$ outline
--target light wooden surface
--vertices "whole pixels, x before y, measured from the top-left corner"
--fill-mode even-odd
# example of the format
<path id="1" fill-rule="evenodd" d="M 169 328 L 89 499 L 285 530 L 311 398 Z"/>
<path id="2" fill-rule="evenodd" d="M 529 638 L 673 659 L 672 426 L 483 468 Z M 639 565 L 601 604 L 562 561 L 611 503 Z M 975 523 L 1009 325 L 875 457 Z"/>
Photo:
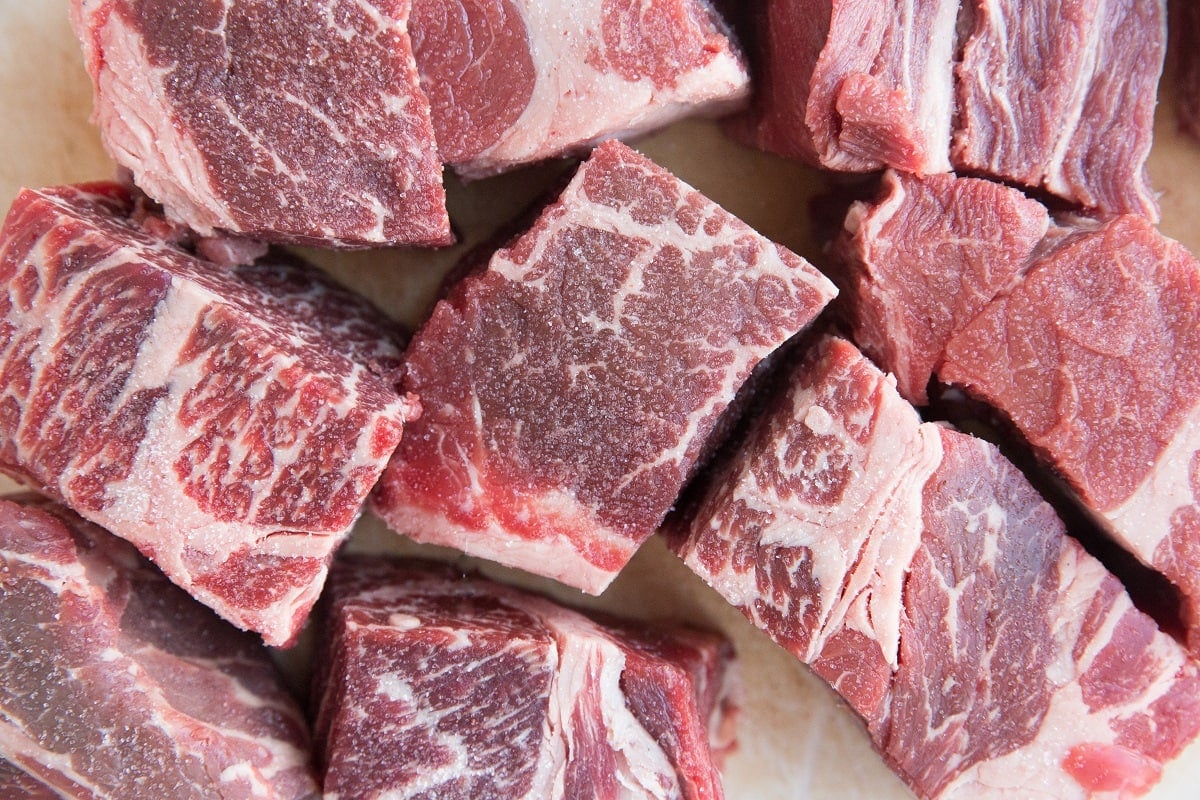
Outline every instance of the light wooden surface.
<path id="1" fill-rule="evenodd" d="M 886 800 L 911 796 L 873 754 L 860 727 L 821 682 L 755 630 L 654 541 L 650 542 L 604 596 L 596 600 L 497 568 L 486 568 L 490 574 L 546 588 L 564 599 L 641 617 L 687 620 L 726 631 L 740 651 L 745 691 L 739 750 L 726 767 L 727 794 L 733 800 L 789 798 Z M 5 210 L 19 187 L 108 178 L 114 169 L 88 120 L 91 90 L 67 19 L 66 0 L 0 0 L 0 206 Z M 690 122 L 638 143 L 639 148 L 763 232 L 817 262 L 821 254 L 808 226 L 810 203 L 821 185 L 814 171 L 741 148 L 725 140 L 710 123 Z M 466 241 L 451 250 L 338 254 L 307 252 L 344 282 L 369 294 L 399 318 L 418 321 L 443 270 L 466 248 L 502 224 L 539 193 L 561 168 L 553 166 L 463 187 L 450 182 L 451 215 Z M 1163 191 L 1163 230 L 1196 250 L 1200 245 L 1200 186 L 1200 145 L 1177 136 L 1164 99 L 1151 166 L 1152 182 Z M 1200 795 L 1200 745 L 1195 745 L 1171 766 L 1151 797 L 1157 800 L 1189 800 Z M 430 552 L 407 544 L 369 516 L 359 524 L 350 546 L 357 550 Z M 304 682 L 305 644 L 279 657 L 298 686 Z"/>

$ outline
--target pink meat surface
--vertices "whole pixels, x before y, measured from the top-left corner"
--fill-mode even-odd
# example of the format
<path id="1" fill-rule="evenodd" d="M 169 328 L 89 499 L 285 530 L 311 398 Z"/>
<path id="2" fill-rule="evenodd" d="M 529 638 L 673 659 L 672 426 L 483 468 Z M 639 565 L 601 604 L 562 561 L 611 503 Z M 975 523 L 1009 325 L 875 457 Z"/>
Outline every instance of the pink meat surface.
<path id="1" fill-rule="evenodd" d="M 60 800 L 60 795 L 42 781 L 8 762 L 0 759 L 0 787 L 6 791 L 13 800 Z"/>
<path id="2" fill-rule="evenodd" d="M 659 525 L 701 456 L 715 444 L 713 436 L 735 394 L 759 361 L 808 324 L 834 294 L 832 285 L 803 260 L 763 237 L 661 168 L 618 142 L 603 144 L 528 232 L 494 254 L 486 269 L 462 280 L 436 308 L 407 351 L 405 389 L 420 396 L 425 413 L 407 432 L 374 497 L 374 507 L 393 529 L 425 542 L 448 545 L 599 593 Z"/>
<path id="3" fill-rule="evenodd" d="M 331 571 L 327 648 L 314 684 L 318 710 L 316 733 L 324 770 L 326 797 L 365 800 L 386 797 L 579 799 L 654 798 L 716 799 L 723 796 L 718 765 L 726 740 L 710 740 L 710 731 L 725 730 L 732 652 L 727 642 L 715 636 L 683 628 L 630 628 L 619 623 L 595 621 L 540 597 L 438 566 L 373 559 L 340 560 Z"/>
<path id="4" fill-rule="evenodd" d="M 1104 216 L 1133 212 L 1157 221 L 1159 210 L 1144 169 L 1152 142 L 1154 106 L 1166 48 L 1165 0 L 1032 0 L 762 0 L 750 8 L 748 45 L 757 83 L 750 111 L 730 123 L 735 137 L 763 149 L 839 171 L 870 171 L 887 165 L 915 175 L 954 171 L 987 176 L 1044 190 Z"/>
<path id="5" fill-rule="evenodd" d="M 1192 652 L 1200 652 L 1200 401 L 1200 263 L 1180 245 L 1160 235 L 1148 221 L 1125 215 L 1094 231 L 1077 234 L 1033 264 L 1019 287 L 994 302 L 949 343 L 939 376 L 943 381 L 960 386 L 1004 412 L 1043 459 L 1056 471 L 1122 546 L 1173 582 L 1183 595 L 1183 615 Z"/>
<path id="6" fill-rule="evenodd" d="M 910 0 L 897 4 L 886 0 L 769 0 L 753 4 L 751 26 L 757 87 L 752 109 L 730 125 L 737 137 L 761 148 L 839 171 L 870 171 L 885 165 L 915 173 L 948 172 L 953 100 L 952 65 L 959 0 Z"/>
<path id="7" fill-rule="evenodd" d="M 863 718 L 877 750 L 920 798 L 957 798 L 1134 796 L 1144 793 L 1158 780 L 1162 763 L 1176 755 L 1200 730 L 1200 676 L 1183 649 L 1133 606 L 1118 581 L 1068 537 L 1054 512 L 991 444 L 918 419 L 888 379 L 847 342 L 827 338 L 810 353 L 750 430 L 742 447 L 714 472 L 694 506 L 671 525 L 673 545 L 684 561 L 769 635 L 824 677 Z"/>
<path id="8" fill-rule="evenodd" d="M 889 171 L 879 198 L 871 203 L 856 203 L 849 212 L 836 250 L 851 277 L 847 298 L 855 342 L 880 366 L 895 375 L 901 395 L 918 406 L 928 403 L 926 388 L 949 340 L 989 302 L 1015 283 L 1049 228 L 1050 218 L 1042 204 L 1025 198 L 1020 191 L 985 180 L 938 175 L 922 178 Z"/>
<path id="9" fill-rule="evenodd" d="M 589 0 L 567 3 L 550 0 L 414 0 L 411 23 L 412 39 L 423 86 L 431 101 L 433 122 L 442 158 L 464 177 L 478 178 L 555 156 L 582 151 L 603 138 L 646 132 L 689 114 L 716 114 L 735 109 L 750 92 L 747 68 L 724 24 L 705 0 Z"/>
<path id="10" fill-rule="evenodd" d="M 331 554 L 353 524 L 418 404 L 392 390 L 400 359 L 399 334 L 380 312 L 301 263 L 273 260 L 232 268 L 217 267 L 148 232 L 161 229 L 130 218 L 134 206 L 127 190 L 112 183 L 21 192 L 0 232 L 0 273 L 7 289 L 0 302 L 0 470 L 60 498 L 79 513 L 135 544 L 175 582 L 238 626 L 259 631 L 270 644 L 284 644 L 294 637 L 320 591 Z"/>
<path id="11" fill-rule="evenodd" d="M 1046 190 L 1083 207 L 1106 214 L 1137 213 L 1156 221 L 1160 212 L 1144 168 L 1152 143 L 1154 108 L 1166 50 L 1166 0 L 1034 0 L 971 0 L 973 23 L 965 41 L 961 62 L 956 67 L 958 116 L 952 158 L 956 170 L 978 172 Z"/>
<path id="12" fill-rule="evenodd" d="M 29 797 L 114 798 L 137 800 L 224 798 L 231 800 L 316 798 L 317 788 L 310 765 L 307 728 L 296 704 L 285 690 L 263 646 L 210 614 L 146 563 L 132 547 L 63 508 L 38 499 L 24 498 L 20 504 L 0 499 L 0 745 L 0 786 L 5 797 L 25 785 Z"/>
<path id="13" fill-rule="evenodd" d="M 71 16 L 95 90 L 94 119 L 114 160 L 131 170 L 138 185 L 167 208 L 170 215 L 206 235 L 219 230 L 282 242 L 338 246 L 443 245 L 452 242 L 428 101 L 421 91 L 408 33 L 409 0 L 299 0 L 282 4 L 265 0 L 71 0 Z"/>

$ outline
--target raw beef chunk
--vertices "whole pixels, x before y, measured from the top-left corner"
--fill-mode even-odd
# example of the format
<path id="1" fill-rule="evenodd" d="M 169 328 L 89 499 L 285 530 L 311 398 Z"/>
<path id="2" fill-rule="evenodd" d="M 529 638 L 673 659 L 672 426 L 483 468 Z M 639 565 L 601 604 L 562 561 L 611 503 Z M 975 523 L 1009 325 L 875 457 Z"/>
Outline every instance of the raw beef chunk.
<path id="1" fill-rule="evenodd" d="M 1166 0 L 1067 0 L 974 0 L 973 23 L 957 68 L 958 118 L 952 159 L 956 169 L 980 172 L 1033 187 L 1041 187 L 1080 206 L 1108 214 L 1137 213 L 1157 221 L 1159 210 L 1144 169 L 1152 141 L 1154 107 L 1166 49 Z"/>
<path id="2" fill-rule="evenodd" d="M 426 542 L 448 545 L 599 593 L 656 529 L 702 455 L 716 443 L 713 434 L 730 402 L 759 360 L 806 326 L 833 295 L 833 286 L 801 258 L 771 243 L 673 176 L 623 145 L 612 141 L 601 146 L 529 231 L 495 254 L 485 269 L 464 279 L 439 304 L 408 350 L 404 387 L 421 397 L 425 412 L 397 451 L 374 498 L 374 507 L 394 529 Z"/>
<path id="3" fill-rule="evenodd" d="M 407 30 L 410 0 L 301 0 L 285 3 L 256 0 L 71 0 L 72 18 L 95 89 L 93 119 L 116 162 L 132 170 L 137 185 L 166 207 L 172 217 L 207 235 L 218 229 L 281 242 L 344 246 L 448 244 L 452 241 L 427 98 L 420 89 Z"/>
<path id="4" fill-rule="evenodd" d="M 357 518 L 364 501 L 400 438 L 403 423 L 417 411 L 416 401 L 398 396 L 391 387 L 399 369 L 400 343 L 391 324 L 376 310 L 299 262 L 265 261 L 228 270 L 199 259 L 151 233 L 171 226 L 135 222 L 129 192 L 113 183 L 21 192 L 0 234 L 0 277 L 7 288 L 0 301 L 0 470 L 59 497 L 78 512 L 132 542 L 175 582 L 238 626 L 259 631 L 270 644 L 286 643 L 296 634 L 322 585 L 330 555 Z"/>
<path id="5" fill-rule="evenodd" d="M 749 94 L 749 74 L 724 25 L 705 0 L 587 0 L 565 3 L 548 0 L 414 0 L 411 24 L 413 45 L 424 88 L 431 101 L 433 123 L 442 158 L 464 177 L 477 178 L 585 147 L 605 137 L 638 133 L 659 127 L 687 114 L 730 111 Z"/>
<path id="6" fill-rule="evenodd" d="M 886 166 L 917 174 L 955 170 L 991 176 L 1049 192 L 1102 215 L 1137 213 L 1157 221 L 1159 211 L 1144 170 L 1152 139 L 1154 106 L 1165 53 L 1165 1 L 1069 0 L 917 0 L 900 4 L 879 0 L 763 0 L 750 11 L 751 48 L 758 84 L 751 110 L 730 125 L 736 137 L 764 149 L 841 171 L 867 171 Z"/>
<path id="7" fill-rule="evenodd" d="M 1070 237 L 1031 266 L 1022 282 L 1010 293 L 991 302 L 948 346 L 939 377 L 1002 410 L 1036 451 L 1065 481 L 1123 547 L 1173 582 L 1183 596 L 1182 612 L 1192 653 L 1200 653 L 1200 265 L 1191 254 L 1138 217 L 1127 216 Z"/>
<path id="8" fill-rule="evenodd" d="M 41 500 L 25 497 L 21 504 L 0 499 L 0 673 L 0 783 L 5 797 L 14 797 L 5 770 L 34 796 L 147 800 L 202 798 L 315 798 L 305 723 L 261 645 L 225 624 L 164 579 L 127 544 L 63 508 Z"/>
<path id="9" fill-rule="evenodd" d="M 1200 729 L 1200 676 L 1182 649 L 1133 606 L 1117 580 L 1067 536 L 1052 510 L 992 445 L 941 426 L 921 422 L 890 381 L 848 343 L 826 338 L 812 351 L 754 424 L 742 447 L 717 470 L 688 514 L 672 521 L 673 544 L 686 563 L 779 643 L 825 678 L 863 718 L 877 750 L 920 798 L 1135 796 L 1157 782 L 1163 762 L 1177 754 Z"/>
<path id="10" fill-rule="evenodd" d="M 950 337 L 968 323 L 991 300 L 1014 283 L 1049 229 L 1050 219 L 1044 207 L 1016 190 L 989 181 L 943 175 L 921 178 L 888 171 L 880 198 L 872 203 L 855 203 L 847 217 L 844 232 L 836 248 L 850 275 L 850 288 L 846 295 L 855 341 L 877 364 L 895 375 L 900 393 L 914 404 L 927 404 L 926 387 Z"/>
<path id="11" fill-rule="evenodd" d="M 766 0 L 752 4 L 750 35 L 755 50 L 756 92 L 751 110 L 731 126 L 737 137 L 767 150 L 835 170 L 870 171 L 885 165 L 916 173 L 948 171 L 954 93 L 952 64 L 959 0 L 921 0 L 898 4 L 885 0 Z"/>
<path id="12" fill-rule="evenodd" d="M 730 744 L 730 646 L 718 637 L 686 629 L 634 628 L 611 622 L 600 623 L 545 599 L 478 578 L 466 578 L 449 567 L 358 559 L 333 565 L 326 649 L 315 683 L 318 711 L 316 734 L 324 769 L 326 797 L 362 800 L 385 797 L 492 798 L 706 798 L 722 798 L 718 761 Z"/>

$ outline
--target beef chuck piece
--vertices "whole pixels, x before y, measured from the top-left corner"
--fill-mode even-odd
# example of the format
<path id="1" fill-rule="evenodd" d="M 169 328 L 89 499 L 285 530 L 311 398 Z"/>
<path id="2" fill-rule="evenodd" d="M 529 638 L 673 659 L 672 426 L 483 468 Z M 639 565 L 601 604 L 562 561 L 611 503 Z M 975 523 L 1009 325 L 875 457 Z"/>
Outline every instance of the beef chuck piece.
<path id="1" fill-rule="evenodd" d="M 0 786 L 5 796 L 92 798 L 107 797 L 137 800 L 224 798 L 243 800 L 310 800 L 318 791 L 310 765 L 307 728 L 297 706 L 284 688 L 264 648 L 248 635 L 238 632 L 168 582 L 127 544 L 58 505 L 28 496 L 19 503 L 0 499 L 0 678 Z"/>
<path id="2" fill-rule="evenodd" d="M 1118 545 L 1175 585 L 1182 594 L 1182 618 L 1193 653 L 1200 647 L 1200 529 L 1200 481 L 1196 477 L 1200 439 L 1196 435 L 1200 363 L 1200 264 L 1181 245 L 1164 237 L 1144 218 L 1129 214 L 1103 222 L 1077 219 L 1068 224 L 1047 224 L 1046 212 L 1015 190 L 973 179 L 888 175 L 885 195 L 876 203 L 852 208 L 838 250 L 855 278 L 848 296 L 856 336 L 885 369 L 896 372 L 903 394 L 919 403 L 932 373 L 1000 412 Z"/>
<path id="3" fill-rule="evenodd" d="M 996 299 L 948 343 L 939 377 L 997 408 L 1012 421 L 1042 460 L 1062 478 L 1114 539 L 1137 558 L 1169 579 L 1182 593 L 1182 615 L 1193 654 L 1200 650 L 1200 262 L 1140 217 L 1126 216 L 1069 237 L 1030 266 L 1024 279 L 1011 293 Z"/>
<path id="4" fill-rule="evenodd" d="M 953 102 L 952 65 L 959 0 L 928 0 L 899 4 L 884 0 L 768 0 L 752 4 L 749 42 L 757 82 L 752 109 L 729 126 L 737 138 L 769 151 L 839 171 L 870 171 L 887 165 L 915 173 L 948 172 Z"/>
<path id="5" fill-rule="evenodd" d="M 949 339 L 973 318 L 988 302 L 1016 282 L 1050 227 L 1050 216 L 1041 204 L 1026 198 L 1020 191 L 986 180 L 937 175 L 920 178 L 888 170 L 878 200 L 853 205 L 835 249 L 848 274 L 849 289 L 843 297 L 855 341 L 878 365 L 895 375 L 901 395 L 918 406 L 927 404 L 926 389 Z"/>
<path id="6" fill-rule="evenodd" d="M 407 351 L 405 389 L 420 396 L 425 412 L 403 440 L 374 497 L 374 507 L 392 528 L 419 540 L 446 545 L 566 582 L 598 594 L 658 526 L 702 455 L 714 445 L 713 435 L 734 395 L 760 360 L 809 323 L 832 296 L 832 285 L 803 260 L 769 241 L 658 166 L 617 142 L 602 145 L 528 232 L 495 253 L 486 269 L 463 279 L 436 308 Z"/>
<path id="7" fill-rule="evenodd" d="M 284 3 L 261 0 L 72 0 L 71 15 L 96 92 L 93 117 L 113 158 L 132 171 L 137 184 L 177 219 L 207 236 L 218 230 L 281 242 L 355 247 L 389 245 L 445 245 L 452 241 L 427 97 L 421 92 L 408 34 L 409 0 L 300 0 Z"/>
<path id="8" fill-rule="evenodd" d="M 418 404 L 393 391 L 403 340 L 384 315 L 304 263 L 273 259 L 227 269 L 198 258 L 155 234 L 171 227 L 149 224 L 125 189 L 112 183 L 21 192 L 0 232 L 0 276 L 8 290 L 0 297 L 0 470 L 62 499 L 79 513 L 132 542 L 174 581 L 236 625 L 258 631 L 271 644 L 284 644 L 296 634 L 321 587 L 331 553 L 350 529 Z"/>
<path id="9" fill-rule="evenodd" d="M 1159 211 L 1144 170 L 1152 139 L 1154 106 L 1165 53 L 1165 0 L 1122 2 L 1108 0 L 921 0 L 900 4 L 877 0 L 762 0 L 750 10 L 749 48 L 758 83 L 751 111 L 731 123 L 731 133 L 754 146 L 834 170 L 862 172 L 886 166 L 916 174 L 956 171 L 993 177 L 1051 193 L 1103 217 L 1132 212 L 1157 221 Z"/>
<path id="10" fill-rule="evenodd" d="M 597 621 L 538 596 L 462 574 L 450 567 L 355 558 L 338 561 L 331 572 L 327 647 L 314 686 L 318 709 L 316 732 L 328 794 L 361 799 L 418 795 L 452 798 L 669 798 L 716 800 L 723 796 L 718 766 L 728 739 L 710 740 L 710 730 L 728 736 L 731 647 L 719 637 L 684 628 L 634 627 L 612 621 Z"/>
<path id="11" fill-rule="evenodd" d="M 1079 206 L 1107 215 L 1135 213 L 1157 221 L 1160 211 L 1144 170 L 1153 139 L 1153 116 L 1166 50 L 1166 0 L 1119 2 L 1115 0 L 972 0 L 972 22 L 956 72 L 958 114 L 952 158 L 957 171 L 979 172 L 1031 187 L 1042 188 Z"/>
<path id="12" fill-rule="evenodd" d="M 1134 607 L 1118 581 L 1066 535 L 1056 514 L 991 444 L 919 419 L 887 378 L 847 342 L 827 338 L 810 353 L 752 427 L 743 444 L 711 476 L 689 514 L 671 520 L 673 546 L 688 565 L 778 642 L 824 677 L 864 720 L 877 750 L 921 798 L 1092 797 L 1103 791 L 1130 798 L 1147 791 L 1159 779 L 1162 763 L 1178 754 L 1200 729 L 1200 675 L 1181 647 Z"/>
<path id="13" fill-rule="evenodd" d="M 414 0 L 411 26 L 414 48 L 423 86 L 431 101 L 433 122 L 442 158 L 465 178 L 478 178 L 551 157 L 580 151 L 606 137 L 646 132 L 686 115 L 723 113 L 739 106 L 749 93 L 748 71 L 723 22 L 704 0 L 587 0 L 564 3 L 553 0 Z"/>

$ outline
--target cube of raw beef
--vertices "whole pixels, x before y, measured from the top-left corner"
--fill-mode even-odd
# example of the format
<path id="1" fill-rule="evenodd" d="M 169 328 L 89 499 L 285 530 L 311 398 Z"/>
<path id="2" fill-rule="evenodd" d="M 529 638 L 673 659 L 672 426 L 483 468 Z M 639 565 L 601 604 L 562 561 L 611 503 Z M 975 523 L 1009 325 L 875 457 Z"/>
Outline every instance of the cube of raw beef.
<path id="1" fill-rule="evenodd" d="M 452 242 L 428 101 L 421 90 L 407 30 L 410 0 L 299 0 L 283 3 L 266 0 L 71 0 L 71 16 L 95 90 L 93 118 L 113 159 L 131 170 L 139 187 L 166 207 L 170 216 L 207 235 L 217 230 L 281 242 L 354 247 L 388 245 L 444 245 Z"/>
<path id="2" fill-rule="evenodd" d="M 880 366 L 895 375 L 900 393 L 915 405 L 927 404 L 926 388 L 949 340 L 991 300 L 1014 283 L 1049 229 L 1050 219 L 1045 207 L 1016 190 L 991 181 L 942 175 L 919 177 L 888 171 L 880 197 L 872 203 L 856 203 L 849 212 L 842 235 L 835 248 L 851 279 L 846 298 L 855 342 Z"/>
<path id="3" fill-rule="evenodd" d="M 1169 580 L 1179 589 L 1191 652 L 1200 654 L 1200 264 L 1185 248 L 1161 235 L 1149 222 L 1135 216 L 1123 216 L 1095 230 L 1074 234 L 1034 263 L 1016 289 L 992 302 L 948 344 L 939 377 L 998 408 L 1018 429 L 1039 456 L 1063 479 L 1118 543 Z"/>
<path id="4" fill-rule="evenodd" d="M 553 0 L 473 0 L 448 4 L 437 0 L 414 0 L 410 29 L 423 86 L 431 102 L 433 124 L 442 158 L 465 178 L 478 178 L 558 155 L 585 150 L 602 138 L 646 132 L 687 115 L 724 113 L 738 107 L 750 92 L 748 70 L 726 27 L 706 0 L 579 0 L 567 4 Z"/>
<path id="5" fill-rule="evenodd" d="M 898 4 L 887 0 L 762 0 L 751 8 L 748 43 L 759 83 L 750 112 L 730 123 L 733 135 L 760 148 L 840 171 L 869 171 L 885 165 L 916 174 L 955 170 L 991 176 L 1044 190 L 1103 215 L 1137 213 L 1157 221 L 1158 207 L 1144 172 L 1153 134 L 1153 114 L 1165 51 L 1165 1 L 1069 0 L 919 0 Z"/>
<path id="6" fill-rule="evenodd" d="M 751 110 L 731 123 L 730 129 L 737 138 L 766 150 L 840 171 L 870 171 L 887 165 L 915 174 L 950 171 L 949 152 L 954 102 L 953 63 L 959 0 L 921 0 L 900 4 L 885 0 L 765 0 L 751 4 L 748 41 L 757 82 Z"/>
<path id="7" fill-rule="evenodd" d="M 1166 0 L 1067 0 L 971 0 L 961 59 L 956 68 L 958 118 L 951 157 L 957 171 L 980 172 L 1031 187 L 1042 188 L 1073 203 L 1106 214 L 1137 213 L 1157 221 L 1160 210 L 1144 169 L 1152 144 L 1154 108 L 1166 50 Z"/>
<path id="8" fill-rule="evenodd" d="M 272 260 L 230 269 L 219 268 L 150 233 L 170 226 L 137 223 L 128 191 L 111 183 L 21 192 L 0 234 L 0 277 L 7 288 L 0 305 L 0 470 L 56 496 L 81 514 L 135 544 L 175 582 L 238 626 L 258 631 L 273 645 L 293 639 L 320 591 L 331 554 L 352 525 L 418 404 L 394 393 L 401 343 L 392 325 L 375 309 L 300 262 Z"/>
<path id="9" fill-rule="evenodd" d="M 738 450 L 715 471 L 688 512 L 672 520 L 672 543 L 685 562 L 770 636 L 825 678 L 863 718 L 877 750 L 920 798 L 1136 796 L 1155 784 L 1163 764 L 1200 731 L 1200 675 L 1181 647 L 1134 607 L 1117 580 L 1068 536 L 1051 508 L 992 445 L 941 426 L 921 422 L 890 381 L 845 340 L 825 339 L 802 361 L 789 384 L 775 395 Z"/>
<path id="10" fill-rule="evenodd" d="M 3 797 L 120 798 L 124 800 L 175 798 L 313 798 L 318 790 L 311 767 L 307 726 L 260 643 L 227 625 L 168 582 L 128 544 L 51 502 L 27 496 L 18 503 L 0 499 L 0 653 L 0 788 Z M 13 793 L 26 785 L 30 794 Z"/>
<path id="11" fill-rule="evenodd" d="M 730 402 L 758 362 L 810 322 L 833 295 L 833 286 L 801 258 L 767 240 L 667 172 L 618 142 L 601 145 L 533 227 L 450 291 L 415 337 L 406 355 L 405 389 L 420 396 L 425 413 L 405 437 L 373 497 L 374 507 L 393 529 L 425 542 L 448 545 L 599 593 L 659 525 L 701 457 L 716 445 L 716 431 Z"/>
<path id="12" fill-rule="evenodd" d="M 732 648 L 718 636 L 681 628 L 636 628 L 612 621 L 599 622 L 535 595 L 462 574 L 449 566 L 361 559 L 336 562 L 332 570 L 326 649 L 313 685 L 318 709 L 315 732 L 327 798 L 437 797 L 444 799 L 664 798 L 715 799 L 723 796 L 718 766 L 726 748 L 732 747 Z"/>

